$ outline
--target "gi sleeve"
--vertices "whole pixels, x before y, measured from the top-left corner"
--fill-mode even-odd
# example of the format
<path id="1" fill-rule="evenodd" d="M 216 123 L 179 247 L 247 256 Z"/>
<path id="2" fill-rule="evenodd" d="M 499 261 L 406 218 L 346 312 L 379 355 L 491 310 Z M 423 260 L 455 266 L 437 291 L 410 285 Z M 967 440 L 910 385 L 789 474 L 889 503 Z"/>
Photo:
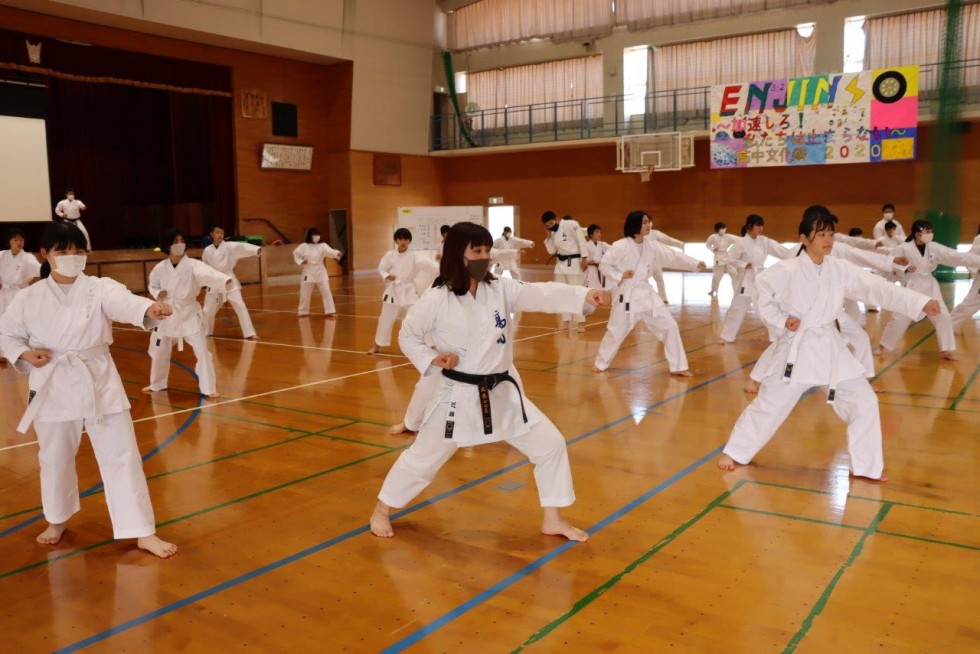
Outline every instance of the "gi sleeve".
<path id="1" fill-rule="evenodd" d="M 154 303 L 151 299 L 136 296 L 120 283 L 109 278 L 96 278 L 102 287 L 102 308 L 105 315 L 115 322 L 130 324 L 145 329 L 151 328 L 157 324 L 156 320 L 148 319 L 146 315 L 147 311 Z"/>
<path id="2" fill-rule="evenodd" d="M 426 343 L 426 336 L 432 332 L 435 321 L 440 313 L 449 291 L 445 288 L 430 288 L 422 296 L 408 311 L 399 331 L 398 340 L 400 348 L 420 373 L 424 375 L 434 374 L 440 369 L 436 366 L 431 365 L 434 358 L 434 352 L 432 347 Z"/>
<path id="3" fill-rule="evenodd" d="M 523 283 L 512 280 L 497 280 L 514 286 L 513 303 L 509 310 L 515 312 L 565 313 L 574 314 L 592 312 L 585 309 L 587 296 L 589 289 L 583 286 L 574 286 L 566 284 L 553 282 L 533 283 Z"/>
<path id="4" fill-rule="evenodd" d="M 0 318 L 0 354 L 13 364 L 14 368 L 19 372 L 26 374 L 33 368 L 28 362 L 19 360 L 22 354 L 32 349 L 29 344 L 30 336 L 24 319 L 25 301 L 25 293 L 21 292 L 16 294 L 10 304 Z"/>

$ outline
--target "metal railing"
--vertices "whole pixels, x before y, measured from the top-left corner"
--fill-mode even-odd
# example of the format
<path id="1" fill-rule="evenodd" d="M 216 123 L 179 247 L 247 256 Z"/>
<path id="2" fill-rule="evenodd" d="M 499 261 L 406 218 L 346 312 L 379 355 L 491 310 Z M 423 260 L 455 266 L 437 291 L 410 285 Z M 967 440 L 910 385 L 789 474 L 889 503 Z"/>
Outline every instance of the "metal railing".
<path id="1" fill-rule="evenodd" d="M 627 95 L 608 96 L 498 108 L 483 109 L 464 115 L 463 120 L 478 147 L 525 144 L 612 137 L 662 131 L 707 131 L 710 127 L 710 86 L 650 92 L 642 97 L 642 112 L 626 115 L 626 107 L 635 104 L 639 97 Z M 463 136 L 460 121 L 454 113 L 431 116 L 431 151 L 452 150 L 470 147 Z M 919 88 L 919 113 L 925 116 L 934 115 L 938 107 L 938 83 L 940 64 L 920 65 Z M 958 61 L 964 83 L 961 100 L 964 106 L 980 106 L 980 59 Z"/>

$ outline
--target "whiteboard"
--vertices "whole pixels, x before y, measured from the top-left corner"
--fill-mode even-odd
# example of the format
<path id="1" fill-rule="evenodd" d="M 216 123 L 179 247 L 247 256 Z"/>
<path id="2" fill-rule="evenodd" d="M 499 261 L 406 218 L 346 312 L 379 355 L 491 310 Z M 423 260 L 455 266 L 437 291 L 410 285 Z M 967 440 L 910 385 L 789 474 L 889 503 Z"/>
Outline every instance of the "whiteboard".
<path id="1" fill-rule="evenodd" d="M 441 242 L 440 227 L 445 224 L 451 226 L 458 222 L 467 221 L 485 226 L 484 213 L 484 206 L 418 206 L 416 207 L 399 207 L 396 211 L 396 229 L 404 227 L 410 230 L 413 236 L 413 240 L 410 249 L 415 250 L 441 250 Z"/>
<path id="2" fill-rule="evenodd" d="M 3 154 L 0 159 L 0 222 L 34 222 L 49 221 L 53 219 L 53 209 L 49 183 L 45 120 L 2 115 L 0 119 L 0 146 Z M 2 243 L 0 248 L 6 249 L 8 244 Z"/>

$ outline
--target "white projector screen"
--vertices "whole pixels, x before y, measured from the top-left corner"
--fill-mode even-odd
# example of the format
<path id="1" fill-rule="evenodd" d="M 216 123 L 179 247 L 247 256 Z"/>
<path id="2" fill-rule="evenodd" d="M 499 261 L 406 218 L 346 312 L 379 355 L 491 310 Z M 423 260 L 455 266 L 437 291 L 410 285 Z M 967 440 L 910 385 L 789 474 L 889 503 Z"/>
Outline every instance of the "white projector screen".
<path id="1" fill-rule="evenodd" d="M 0 199 L 0 222 L 29 222 L 48 221 L 53 219 L 48 169 L 45 121 L 41 119 L 28 118 L 0 115 Z"/>

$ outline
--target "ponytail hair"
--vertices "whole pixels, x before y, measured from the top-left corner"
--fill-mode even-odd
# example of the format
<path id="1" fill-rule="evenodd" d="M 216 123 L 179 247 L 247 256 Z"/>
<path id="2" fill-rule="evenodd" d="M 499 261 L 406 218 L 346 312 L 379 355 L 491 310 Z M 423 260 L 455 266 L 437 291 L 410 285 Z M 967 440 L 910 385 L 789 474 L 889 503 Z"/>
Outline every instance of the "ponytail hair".
<path id="1" fill-rule="evenodd" d="M 74 245 L 78 250 L 85 252 L 88 241 L 78 227 L 70 223 L 59 221 L 50 223 L 45 229 L 41 239 L 40 248 L 46 256 L 53 250 L 63 250 L 68 249 L 70 245 Z M 49 263 L 46 259 L 41 265 L 40 278 L 47 278 L 52 271 Z"/>
<path id="2" fill-rule="evenodd" d="M 913 241 L 915 234 L 922 231 L 927 228 L 931 230 L 933 226 L 931 222 L 927 220 L 915 220 L 913 223 L 908 235 L 907 236 L 905 242 Z"/>

